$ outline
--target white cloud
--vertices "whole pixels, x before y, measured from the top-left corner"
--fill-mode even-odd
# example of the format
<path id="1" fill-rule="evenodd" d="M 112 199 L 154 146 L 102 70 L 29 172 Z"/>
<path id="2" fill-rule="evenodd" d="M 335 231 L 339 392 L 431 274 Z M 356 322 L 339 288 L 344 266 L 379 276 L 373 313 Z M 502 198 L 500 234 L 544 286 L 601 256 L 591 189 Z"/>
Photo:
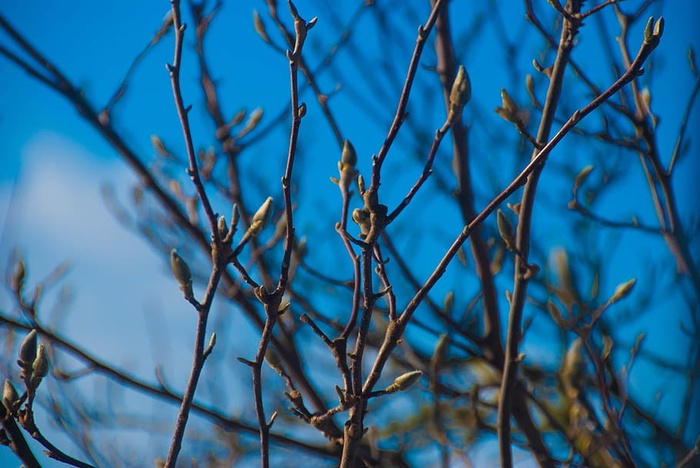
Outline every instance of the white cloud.
<path id="1" fill-rule="evenodd" d="M 117 364 L 128 364 L 131 370 L 152 378 L 154 364 L 150 358 L 148 343 L 153 338 L 146 329 L 143 316 L 146 305 L 163 309 L 177 335 L 182 334 L 187 346 L 172 346 L 173 351 L 189 359 L 189 331 L 195 315 L 182 298 L 161 259 L 139 235 L 121 226 L 106 208 L 100 189 L 106 183 L 116 187 L 121 200 L 136 180 L 122 161 L 97 156 L 78 144 L 60 135 L 48 132 L 39 134 L 26 145 L 22 153 L 22 168 L 12 205 L 0 256 L 3 266 L 11 250 L 16 248 L 28 264 L 29 285 L 44 279 L 60 262 L 69 261 L 69 274 L 61 284 L 70 287 L 74 293 L 67 316 L 60 326 L 61 332 L 97 355 Z M 48 294 L 41 310 L 44 320 L 48 319 L 58 294 Z M 0 206 L 9 205 L 10 188 L 0 186 Z"/>

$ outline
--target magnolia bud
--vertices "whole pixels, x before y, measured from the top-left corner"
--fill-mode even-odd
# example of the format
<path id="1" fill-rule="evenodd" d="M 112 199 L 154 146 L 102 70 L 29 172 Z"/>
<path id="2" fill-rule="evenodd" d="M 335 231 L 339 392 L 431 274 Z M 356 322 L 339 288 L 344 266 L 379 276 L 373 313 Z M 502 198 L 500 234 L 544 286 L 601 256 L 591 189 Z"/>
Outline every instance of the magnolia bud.
<path id="1" fill-rule="evenodd" d="M 496 113 L 505 120 L 516 124 L 521 123 L 520 109 L 513 99 L 504 88 L 501 89 L 502 107 L 496 107 Z"/>
<path id="2" fill-rule="evenodd" d="M 217 229 L 219 237 L 219 239 L 223 241 L 227 236 L 228 234 L 228 229 L 225 218 L 224 216 L 220 216 L 217 221 Z"/>
<path id="3" fill-rule="evenodd" d="M 513 250 L 515 246 L 514 231 L 513 227 L 510 222 L 500 208 L 497 212 L 497 225 L 499 233 L 504 242 L 509 250 Z"/>
<path id="4" fill-rule="evenodd" d="M 37 355 L 32 365 L 34 376 L 42 378 L 48 374 L 49 366 L 48 360 L 45 348 L 43 344 L 39 344 L 38 348 Z"/>
<path id="5" fill-rule="evenodd" d="M 566 393 L 571 398 L 576 397 L 583 386 L 583 378 L 585 370 L 585 364 L 582 352 L 582 343 L 581 338 L 576 338 L 571 344 L 564 358 L 560 374 Z"/>
<path id="6" fill-rule="evenodd" d="M 186 298 L 193 298 L 191 275 L 190 269 L 186 262 L 178 255 L 176 250 L 172 248 L 171 255 L 171 269 L 175 278 L 178 282 Z"/>
<path id="7" fill-rule="evenodd" d="M 423 372 L 419 370 L 415 370 L 403 374 L 396 378 L 392 384 L 385 389 L 386 393 L 393 393 L 399 391 L 403 391 L 407 389 L 417 381 L 422 376 Z"/>
<path id="8" fill-rule="evenodd" d="M 357 162 L 357 155 L 353 145 L 349 140 L 345 140 L 342 151 L 341 156 L 341 163 L 344 165 L 348 165 L 354 167 Z"/>
<path id="9" fill-rule="evenodd" d="M 469 78 L 464 66 L 460 65 L 456 76 L 452 86 L 449 98 L 449 103 L 448 122 L 452 122 L 456 120 L 461 113 L 463 108 L 469 100 L 471 96 L 471 86 Z"/>
<path id="10" fill-rule="evenodd" d="M 609 302 L 612 304 L 622 299 L 628 295 L 631 291 L 636 283 L 636 279 L 634 278 L 630 280 L 617 286 L 614 293 Z"/>
<path id="11" fill-rule="evenodd" d="M 5 379 L 2 397 L 2 402 L 5 407 L 10 413 L 14 413 L 14 406 L 15 402 L 19 399 L 19 395 L 9 379 Z"/>
<path id="12" fill-rule="evenodd" d="M 272 204 L 273 200 L 272 197 L 268 197 L 254 215 L 250 226 L 247 232 L 247 236 L 253 237 L 257 236 L 263 229 L 267 223 L 269 219 L 272 208 Z"/>
<path id="13" fill-rule="evenodd" d="M 29 333 L 25 338 L 22 343 L 20 347 L 19 354 L 19 359 L 21 364 L 29 364 L 33 362 L 36 357 L 37 353 L 37 335 L 36 330 L 32 329 Z"/>

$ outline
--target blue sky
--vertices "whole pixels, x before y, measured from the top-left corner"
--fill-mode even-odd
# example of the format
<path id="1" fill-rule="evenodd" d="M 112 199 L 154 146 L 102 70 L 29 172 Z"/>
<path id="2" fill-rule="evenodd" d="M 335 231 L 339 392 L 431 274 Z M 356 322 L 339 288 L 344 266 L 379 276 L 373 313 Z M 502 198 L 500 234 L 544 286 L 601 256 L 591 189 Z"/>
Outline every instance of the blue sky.
<path id="1" fill-rule="evenodd" d="M 118 200 L 127 201 L 136 178 L 114 152 L 61 97 L 35 82 L 0 56 L 0 227 L 0 264 L 4 266 L 12 250 L 18 249 L 29 265 L 32 283 L 48 275 L 56 265 L 67 260 L 71 266 L 65 283 L 73 290 L 70 312 L 60 318 L 61 331 L 101 357 L 153 381 L 153 363 L 164 365 L 171 383 L 181 388 L 188 373 L 193 312 L 180 296 L 161 256 L 105 210 L 101 192 L 105 186 L 113 187 Z M 101 2 L 74 0 L 69 7 L 59 2 L 0 2 L 0 12 L 87 93 L 98 107 L 109 99 L 137 53 L 146 45 L 169 9 L 169 1 Z M 227 2 L 208 39 L 215 75 L 219 78 L 226 113 L 263 107 L 265 123 L 285 107 L 288 97 L 287 61 L 261 42 L 252 27 L 251 8 L 266 11 L 263 2 Z M 150 136 L 156 134 L 182 154 L 181 133 L 164 64 L 172 61 L 172 35 L 152 50 L 132 77 L 132 85 L 112 117 L 137 153 L 153 159 Z M 694 82 L 685 57 L 690 43 L 700 54 L 700 38 L 695 30 L 700 13 L 700 2 L 671 0 L 662 10 L 667 24 L 662 43 L 654 55 L 660 74 L 650 83 L 653 110 L 662 117 L 659 130 L 661 152 L 667 155 L 673 147 L 681 113 Z M 337 189 L 327 180 L 336 173 L 338 149 L 309 92 L 301 96 L 311 105 L 301 134 L 300 191 L 313 202 L 299 208 L 299 226 L 318 242 L 319 250 L 337 247 L 331 227 L 315 225 L 312 210 L 338 210 Z M 478 149 L 485 143 L 489 125 L 504 125 L 496 116 L 479 114 L 500 105 L 500 87 L 505 87 L 524 104 L 527 100 L 521 74 L 515 79 L 504 52 L 493 44 L 498 41 L 497 20 L 487 19 L 479 46 L 465 46 L 463 57 L 471 78 L 474 101 L 464 115 L 473 125 L 472 145 Z M 610 294 L 617 284 L 637 276 L 639 289 L 653 288 L 656 280 L 667 285 L 673 276 L 670 270 L 645 277 L 644 265 L 668 254 L 664 243 L 657 239 L 601 231 L 601 240 L 616 246 L 607 287 Z M 345 135 L 353 141 L 361 157 L 360 168 L 368 175 L 369 155 L 378 151 L 387 128 L 363 116 L 363 102 L 342 90 L 331 100 Z M 682 309 L 677 296 L 658 301 L 655 309 L 630 324 L 631 335 L 643 328 L 652 346 L 674 359 L 682 359 L 673 350 L 683 339 L 677 325 L 684 317 L 663 318 Z M 652 224 L 649 196 L 628 189 L 639 186 L 642 174 L 637 164 L 602 206 L 609 217 L 625 217 L 639 212 Z M 336 41 L 339 32 L 326 8 L 301 0 L 296 4 L 303 17 L 320 16 L 307 46 L 312 59 Z M 696 140 L 691 139 L 693 160 L 683 161 L 675 182 L 683 216 L 697 215 L 696 183 L 700 167 Z M 520 2 L 513 1 L 512 12 L 500 10 L 501 20 L 512 26 L 504 34 L 518 46 L 529 49 L 519 58 L 528 62 L 542 46 L 536 34 L 528 31 Z M 184 70 L 185 100 L 191 104 L 195 145 L 207 146 L 213 142 L 192 71 Z M 487 187 L 503 187 L 521 165 L 510 157 L 478 181 L 477 206 L 483 206 L 496 192 Z M 605 86 L 615 79 L 599 66 L 594 23 L 581 36 L 581 53 L 574 57 Z M 249 165 L 263 168 L 285 150 L 285 127 L 251 150 Z M 552 164 L 541 183 L 569 185 L 559 181 L 557 158 L 581 157 L 580 167 L 586 166 L 585 150 L 573 144 L 552 154 Z M 440 100 L 414 104 L 429 133 L 439 125 Z M 353 69 L 347 65 L 343 79 L 362 81 L 362 75 L 377 74 L 376 82 L 391 91 L 391 79 L 381 75 L 381 68 Z M 423 242 L 417 250 L 417 267 L 432 268 L 443 252 Z M 472 11 L 467 2 L 453 1 L 453 17 L 469 20 L 479 12 L 490 11 L 485 1 Z M 568 233 L 554 224 L 538 233 L 550 245 L 568 244 Z M 416 200 L 416 212 L 433 210 L 452 220 L 454 213 L 441 207 L 442 198 Z M 399 200 L 416 174 L 410 173 L 384 192 L 388 200 Z M 459 231 L 458 223 L 430 228 L 430 232 L 449 240 Z M 544 194 L 553 207 L 537 211 L 536 223 L 547 227 L 557 201 Z M 358 26 L 368 44 L 381 39 L 366 18 Z M 340 1 L 335 12 L 342 18 L 355 10 L 354 2 Z M 649 385 L 649 368 L 629 385 L 640 390 Z M 502 150 L 478 158 L 476 168 L 491 165 L 489 157 L 504 158 Z M 338 76 L 325 74 L 320 83 L 328 92 L 334 88 Z M 261 182 L 277 183 L 278 174 L 258 171 Z M 157 328 L 167 337 L 156 347 L 148 344 Z M 549 352 L 535 347 L 527 350 L 532 357 L 547 360 Z M 47 295 L 46 318 L 50 317 L 58 292 Z M 401 171 L 405 163 L 390 158 L 387 169 Z M 407 54 L 394 59 L 397 69 L 406 70 Z M 367 56 L 381 60 L 381 49 L 367 48 Z M 438 286 L 436 298 L 455 285 L 447 282 Z M 10 299 L 0 291 L 0 306 L 7 307 Z M 688 128 L 700 128 L 696 111 Z M 221 202 L 216 208 L 228 216 L 229 209 Z M 185 54 L 185 66 L 194 65 L 191 54 Z M 400 147 L 408 152 L 411 147 L 407 138 Z M 252 199 L 264 200 L 265 193 L 255 193 Z M 9 44 L 6 36 L 0 34 L 0 45 Z M 427 8 L 421 9 L 420 22 L 427 16 Z M 395 2 L 398 14 L 404 14 L 400 2 Z M 340 68 L 350 60 L 340 56 Z M 665 408 L 676 412 L 671 401 Z M 635 45 L 642 39 L 638 30 Z"/>

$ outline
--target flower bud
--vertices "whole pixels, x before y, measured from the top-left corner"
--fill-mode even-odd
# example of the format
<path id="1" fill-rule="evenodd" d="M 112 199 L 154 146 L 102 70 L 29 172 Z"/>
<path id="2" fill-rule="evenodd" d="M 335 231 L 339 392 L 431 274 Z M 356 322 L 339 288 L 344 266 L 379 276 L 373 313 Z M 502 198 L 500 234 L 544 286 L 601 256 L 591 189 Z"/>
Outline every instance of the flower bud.
<path id="1" fill-rule="evenodd" d="M 565 391 L 570 398 L 574 398 L 583 386 L 583 380 L 585 368 L 585 364 L 582 352 L 582 343 L 581 338 L 576 338 L 571 344 L 564 358 L 560 374 Z"/>
<path id="2" fill-rule="evenodd" d="M 171 255 L 171 269 L 175 278 L 178 282 L 186 298 L 191 299 L 193 296 L 191 274 L 190 268 L 184 260 L 178 255 L 176 250 L 172 248 Z"/>
<path id="3" fill-rule="evenodd" d="M 628 281 L 617 286 L 614 293 L 609 302 L 612 304 L 622 299 L 628 295 L 631 291 L 636 283 L 636 279 L 634 277 Z"/>
<path id="4" fill-rule="evenodd" d="M 31 364 L 36 357 L 37 353 L 37 335 L 36 330 L 32 329 L 29 333 L 25 338 L 22 343 L 19 350 L 19 357 L 20 365 L 24 365 Z"/>
<path id="5" fill-rule="evenodd" d="M 406 390 L 417 381 L 422 376 L 423 372 L 419 370 L 415 370 L 403 374 L 396 378 L 392 384 L 384 390 L 388 393 L 392 393 Z"/>
<path id="6" fill-rule="evenodd" d="M 521 123 L 520 109 L 513 99 L 503 87 L 501 90 L 502 107 L 497 107 L 496 112 L 499 116 L 505 120 L 517 125 Z"/>
<path id="7" fill-rule="evenodd" d="M 33 372 L 34 376 L 42 378 L 48 374 L 49 366 L 48 360 L 45 348 L 43 344 L 39 344 L 38 348 L 37 355 L 32 365 Z"/>
<path id="8" fill-rule="evenodd" d="M 341 163 L 344 165 L 354 167 L 357 162 L 357 155 L 353 145 L 349 140 L 345 140 L 344 143 L 341 155 Z"/>
<path id="9" fill-rule="evenodd" d="M 265 360 L 271 368 L 281 375 L 284 374 L 284 369 L 283 369 L 281 360 L 276 352 L 269 346 L 266 351 L 264 356 Z"/>
<path id="10" fill-rule="evenodd" d="M 435 347 L 433 355 L 431 359 L 431 368 L 437 367 L 441 366 L 444 362 L 447 356 L 448 346 L 448 336 L 449 335 L 445 334 L 440 335 L 437 343 Z"/>
<path id="11" fill-rule="evenodd" d="M 358 174 L 355 168 L 357 161 L 357 154 L 352 144 L 349 140 L 345 140 L 341 154 L 341 158 L 338 164 L 339 175 L 340 175 L 339 179 L 335 179 L 339 185 L 342 192 L 348 192 L 353 181 L 354 181 Z"/>
<path id="12" fill-rule="evenodd" d="M 258 235 L 263 229 L 267 223 L 269 219 L 272 208 L 273 197 L 268 197 L 254 215 L 250 226 L 247 233 L 249 237 L 254 237 Z"/>
<path id="13" fill-rule="evenodd" d="M 230 231 L 233 232 L 236 230 L 237 226 L 240 216 L 237 204 L 234 203 L 232 209 L 232 214 L 230 227 Z"/>
<path id="14" fill-rule="evenodd" d="M 26 274 L 26 269 L 24 261 L 20 258 L 18 261 L 14 271 L 12 274 L 10 283 L 12 291 L 21 291 L 23 287 Z"/>
<path id="15" fill-rule="evenodd" d="M 574 182 L 574 189 L 578 189 L 585 181 L 588 177 L 592 171 L 594 167 L 591 165 L 586 165 L 576 176 Z"/>
<path id="16" fill-rule="evenodd" d="M 515 246 L 514 231 L 513 227 L 510 222 L 500 208 L 497 212 L 497 225 L 499 234 L 509 250 L 513 250 Z"/>
<path id="17" fill-rule="evenodd" d="M 253 12 L 254 28 L 257 34 L 261 37 L 263 41 L 267 43 L 272 43 L 268 35 L 264 24 L 257 10 L 254 10 Z"/>
<path id="18" fill-rule="evenodd" d="M 471 86 L 469 77 L 463 65 L 460 66 L 452 86 L 449 98 L 449 103 L 448 122 L 453 122 L 458 118 L 467 102 L 468 102 L 471 96 Z"/>
<path id="19" fill-rule="evenodd" d="M 9 413 L 14 413 L 14 406 L 15 402 L 19 399 L 19 395 L 9 379 L 5 379 L 4 385 L 2 399 L 3 404 Z"/>
<path id="20" fill-rule="evenodd" d="M 225 218 L 223 215 L 218 218 L 217 223 L 217 228 L 219 239 L 223 241 L 227 236 L 228 234 L 228 229 Z"/>

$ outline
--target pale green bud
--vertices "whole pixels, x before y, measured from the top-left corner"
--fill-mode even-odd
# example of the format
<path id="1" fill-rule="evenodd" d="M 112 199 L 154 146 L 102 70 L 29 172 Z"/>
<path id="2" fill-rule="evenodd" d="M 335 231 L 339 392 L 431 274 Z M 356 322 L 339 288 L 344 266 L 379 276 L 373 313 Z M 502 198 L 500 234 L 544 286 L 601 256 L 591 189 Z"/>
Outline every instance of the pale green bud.
<path id="1" fill-rule="evenodd" d="M 471 96 L 471 86 L 469 77 L 463 65 L 460 65 L 451 89 L 449 100 L 448 122 L 452 122 L 456 120 L 462 112 L 463 108 L 469 100 Z"/>
<path id="2" fill-rule="evenodd" d="M 609 302 L 614 303 L 622 299 L 628 295 L 631 291 L 636 283 L 636 279 L 634 277 L 628 281 L 617 286 L 614 293 Z"/>
<path id="3" fill-rule="evenodd" d="M 2 399 L 3 404 L 10 413 L 14 413 L 14 406 L 15 402 L 19 399 L 19 395 L 9 379 L 5 379 L 4 385 Z"/>
<path id="4" fill-rule="evenodd" d="M 273 198 L 269 196 L 254 215 L 250 226 L 247 233 L 251 237 L 255 237 L 263 230 L 269 219 L 272 208 Z"/>
<path id="5" fill-rule="evenodd" d="M 19 358 L 21 365 L 24 365 L 32 363 L 36 357 L 37 353 L 37 332 L 33 328 L 25 338 L 22 343 L 19 350 Z"/>
<path id="6" fill-rule="evenodd" d="M 403 374 L 396 378 L 392 384 L 384 390 L 388 393 L 392 393 L 406 390 L 416 382 L 417 382 L 422 375 L 422 371 L 418 370 L 414 370 Z"/>
<path id="7" fill-rule="evenodd" d="M 188 299 L 193 297 L 191 274 L 191 270 L 185 261 L 178 255 L 176 250 L 172 248 L 171 255 L 171 269 L 175 278 L 179 284 L 180 288 Z"/>
<path id="8" fill-rule="evenodd" d="M 48 374 L 49 366 L 48 360 L 45 348 L 43 344 L 39 344 L 37 354 L 32 366 L 34 375 L 42 378 Z"/>
<path id="9" fill-rule="evenodd" d="M 514 231 L 513 227 L 508 219 L 500 208 L 497 212 L 497 225 L 499 234 L 505 243 L 507 248 L 510 250 L 513 250 L 515 246 Z"/>

